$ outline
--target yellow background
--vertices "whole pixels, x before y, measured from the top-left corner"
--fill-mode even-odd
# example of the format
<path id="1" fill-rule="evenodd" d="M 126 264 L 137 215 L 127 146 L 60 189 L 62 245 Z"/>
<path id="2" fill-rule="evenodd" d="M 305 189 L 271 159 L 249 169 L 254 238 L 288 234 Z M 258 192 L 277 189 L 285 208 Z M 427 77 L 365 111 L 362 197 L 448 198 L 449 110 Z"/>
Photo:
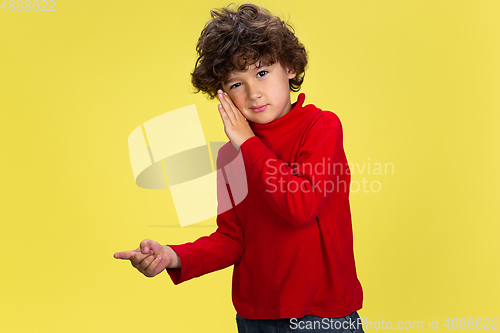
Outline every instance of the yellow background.
<path id="1" fill-rule="evenodd" d="M 227 141 L 215 102 L 191 91 L 190 75 L 196 59 L 195 46 L 200 32 L 210 18 L 209 9 L 230 4 L 222 1 L 57 1 L 54 12 L 0 11 L 0 99 L 1 199 L 0 332 L 236 332 L 235 311 L 231 302 L 231 267 L 174 287 L 166 273 L 149 280 L 124 261 L 113 259 L 113 252 L 137 248 L 141 239 L 150 238 L 167 245 L 192 241 L 215 230 L 215 218 L 189 227 L 179 227 L 169 190 L 143 190 L 134 184 L 126 141 L 131 130 L 157 115 L 190 104 L 196 104 L 207 141 Z M 498 134 L 500 99 L 500 4 L 499 0 L 439 1 L 393 0 L 311 1 L 287 0 L 256 3 L 291 21 L 311 58 L 302 90 L 306 95 L 306 102 L 336 113 L 342 119 L 347 160 L 357 166 L 393 163 L 394 174 L 375 175 L 353 170 L 353 181 L 378 181 L 382 190 L 351 193 L 351 199 L 357 269 L 364 291 L 364 306 L 359 315 L 371 321 L 423 321 L 426 331 L 429 318 L 442 322 L 447 318 L 500 318 L 499 211 Z"/>

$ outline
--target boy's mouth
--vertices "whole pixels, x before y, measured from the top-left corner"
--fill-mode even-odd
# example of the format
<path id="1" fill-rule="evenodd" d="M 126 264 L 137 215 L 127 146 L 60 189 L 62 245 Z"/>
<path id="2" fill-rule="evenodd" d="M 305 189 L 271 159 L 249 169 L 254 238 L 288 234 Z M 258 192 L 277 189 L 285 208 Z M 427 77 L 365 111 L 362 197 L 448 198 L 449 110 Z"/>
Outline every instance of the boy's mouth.
<path id="1" fill-rule="evenodd" d="M 260 106 L 250 107 L 251 110 L 255 112 L 262 112 L 267 109 L 267 106 L 269 105 L 262 105 Z"/>

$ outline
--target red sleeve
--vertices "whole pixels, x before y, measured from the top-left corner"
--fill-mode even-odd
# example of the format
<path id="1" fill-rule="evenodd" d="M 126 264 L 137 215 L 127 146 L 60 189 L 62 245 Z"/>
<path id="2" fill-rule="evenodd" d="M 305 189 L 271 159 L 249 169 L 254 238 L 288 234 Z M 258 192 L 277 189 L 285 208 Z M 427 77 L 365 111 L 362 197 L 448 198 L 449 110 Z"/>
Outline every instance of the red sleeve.
<path id="1" fill-rule="evenodd" d="M 227 207 L 228 203 L 232 208 L 217 215 L 217 223 L 218 227 L 216 231 L 210 235 L 202 237 L 193 242 L 179 245 L 168 245 L 179 255 L 181 262 L 181 269 L 166 269 L 174 284 L 178 284 L 187 280 L 218 270 L 231 266 L 239 262 L 244 250 L 243 235 L 241 224 L 235 212 L 234 206 L 229 201 L 230 186 L 226 184 L 225 175 L 222 170 L 218 155 L 217 162 L 217 188 L 218 212 L 221 206 Z"/>
<path id="2" fill-rule="evenodd" d="M 240 146 L 243 156 L 248 181 L 255 183 L 265 199 L 278 214 L 295 226 L 302 227 L 312 223 L 326 201 L 326 196 L 329 192 L 337 189 L 332 187 L 337 185 L 334 181 L 335 176 L 331 166 L 334 161 L 334 156 L 341 143 L 341 139 L 338 130 L 332 127 L 326 127 L 307 134 L 303 143 L 299 150 L 298 156 L 295 162 L 289 165 L 281 160 L 256 136 L 249 138 Z"/>

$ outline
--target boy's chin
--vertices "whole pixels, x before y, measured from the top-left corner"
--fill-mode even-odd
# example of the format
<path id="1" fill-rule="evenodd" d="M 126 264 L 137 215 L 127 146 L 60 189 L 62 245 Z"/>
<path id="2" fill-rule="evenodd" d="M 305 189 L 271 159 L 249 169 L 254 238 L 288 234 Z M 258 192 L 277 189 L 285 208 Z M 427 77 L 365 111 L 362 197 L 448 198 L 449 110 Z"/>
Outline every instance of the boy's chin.
<path id="1" fill-rule="evenodd" d="M 246 119 L 250 122 L 263 125 L 268 124 L 277 119 L 275 119 L 271 117 L 268 116 L 270 115 L 266 115 L 262 114 L 262 115 L 253 118 L 252 120 L 248 119 Z"/>
<path id="2" fill-rule="evenodd" d="M 265 119 L 261 120 L 262 119 L 257 119 L 259 120 L 249 121 L 256 124 L 260 124 L 263 125 L 271 123 L 274 120 L 269 120 Z"/>

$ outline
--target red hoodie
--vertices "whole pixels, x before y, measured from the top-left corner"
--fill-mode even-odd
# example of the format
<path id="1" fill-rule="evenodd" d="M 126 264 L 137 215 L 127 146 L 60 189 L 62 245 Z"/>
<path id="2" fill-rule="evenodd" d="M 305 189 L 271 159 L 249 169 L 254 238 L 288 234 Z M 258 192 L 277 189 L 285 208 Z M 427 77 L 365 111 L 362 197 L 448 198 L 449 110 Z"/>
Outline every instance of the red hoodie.
<path id="1" fill-rule="evenodd" d="M 243 158 L 248 193 L 243 201 L 236 204 L 231 196 L 232 208 L 217 215 L 217 231 L 193 242 L 180 245 L 169 245 L 180 255 L 182 269 L 166 269 L 175 284 L 230 266 L 234 264 L 232 292 L 233 304 L 240 317 L 250 319 L 300 318 L 308 314 L 331 318 L 346 316 L 362 307 L 363 294 L 361 285 L 357 277 L 353 251 L 353 240 L 349 198 L 350 172 L 343 147 L 343 134 L 341 122 L 335 113 L 322 110 L 311 104 L 303 106 L 305 95 L 301 93 L 289 112 L 268 124 L 249 123 L 256 136 L 247 139 L 239 148 Z M 228 193 L 242 192 L 241 183 L 237 189 L 231 182 L 227 185 L 227 176 L 236 174 L 228 163 L 239 154 L 229 141 L 218 151 L 217 168 L 225 171 L 224 178 L 218 173 L 217 182 L 219 207 Z"/>

